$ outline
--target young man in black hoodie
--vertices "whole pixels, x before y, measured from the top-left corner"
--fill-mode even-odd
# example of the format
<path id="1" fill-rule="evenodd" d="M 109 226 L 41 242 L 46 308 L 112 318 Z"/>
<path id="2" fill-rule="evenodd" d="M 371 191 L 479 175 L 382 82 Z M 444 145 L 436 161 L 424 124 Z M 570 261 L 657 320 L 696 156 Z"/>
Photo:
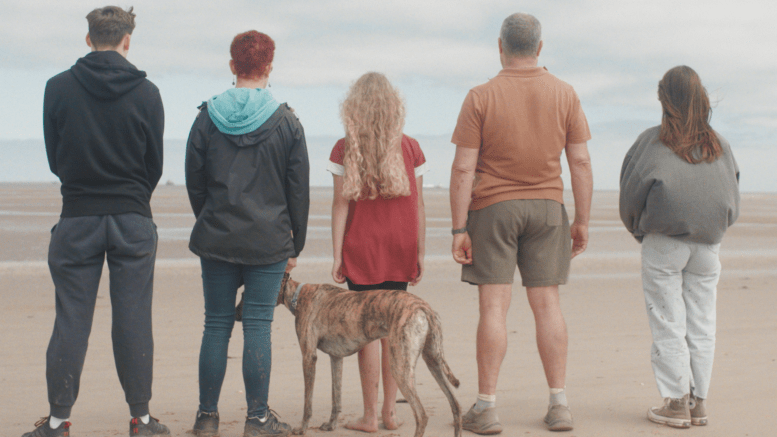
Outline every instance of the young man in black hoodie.
<path id="1" fill-rule="evenodd" d="M 133 11 L 109 6 L 97 9 L 87 15 L 89 30 L 85 40 L 93 51 L 78 60 L 72 68 L 50 79 L 46 87 L 44 101 L 44 135 L 50 168 L 60 179 L 63 204 L 60 220 L 52 230 L 48 260 L 56 294 L 56 320 L 47 352 L 47 376 L 50 416 L 36 424 L 37 428 L 23 437 L 68 436 L 70 411 L 77 397 L 103 264 L 106 256 L 110 274 L 113 349 L 117 371 L 131 413 L 130 436 L 169 435 L 168 428 L 149 416 L 148 404 L 151 396 L 153 349 L 151 307 L 157 235 L 150 208 L 150 198 L 162 174 L 164 112 L 159 92 L 140 70 L 126 60 L 135 18 Z"/>

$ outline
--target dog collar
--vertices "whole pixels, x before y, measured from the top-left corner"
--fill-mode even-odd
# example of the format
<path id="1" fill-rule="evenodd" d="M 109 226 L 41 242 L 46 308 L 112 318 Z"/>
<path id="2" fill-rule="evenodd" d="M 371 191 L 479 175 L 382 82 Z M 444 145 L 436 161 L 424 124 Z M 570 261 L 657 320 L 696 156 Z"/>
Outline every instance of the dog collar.
<path id="1" fill-rule="evenodd" d="M 304 283 L 300 283 L 297 287 L 292 297 L 290 304 L 290 309 L 292 313 L 296 315 L 296 306 L 300 291 L 305 284 Z"/>

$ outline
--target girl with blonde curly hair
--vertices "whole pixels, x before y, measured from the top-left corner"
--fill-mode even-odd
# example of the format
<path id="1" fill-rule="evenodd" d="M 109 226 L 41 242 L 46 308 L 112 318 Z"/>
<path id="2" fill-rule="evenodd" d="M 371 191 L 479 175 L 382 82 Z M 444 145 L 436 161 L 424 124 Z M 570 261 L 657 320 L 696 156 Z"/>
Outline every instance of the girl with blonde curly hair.
<path id="1" fill-rule="evenodd" d="M 334 194 L 332 212 L 332 233 L 334 261 L 332 275 L 336 283 L 348 283 L 349 290 L 407 290 L 408 283 L 414 286 L 420 282 L 424 270 L 425 213 L 422 192 L 423 175 L 427 170 L 425 158 L 416 140 L 402 133 L 405 112 L 403 102 L 398 92 L 383 74 L 371 72 L 359 78 L 351 87 L 341 107 L 341 116 L 345 130 L 345 137 L 337 142 L 332 151 L 327 169 L 334 175 Z M 389 367 L 389 348 L 385 338 L 365 346 L 358 354 L 364 404 L 364 417 L 347 424 L 346 428 L 375 433 L 378 428 L 377 406 L 378 384 L 382 369 L 384 398 L 381 414 L 385 427 L 390 430 L 398 428 L 403 423 L 396 418 L 395 406 L 397 387 Z"/>

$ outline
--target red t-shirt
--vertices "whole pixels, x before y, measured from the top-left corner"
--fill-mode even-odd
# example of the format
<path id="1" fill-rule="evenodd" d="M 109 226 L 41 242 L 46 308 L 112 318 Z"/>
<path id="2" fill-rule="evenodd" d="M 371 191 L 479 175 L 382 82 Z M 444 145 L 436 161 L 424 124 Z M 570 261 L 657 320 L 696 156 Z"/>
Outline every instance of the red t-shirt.
<path id="1" fill-rule="evenodd" d="M 423 175 L 428 170 L 425 158 L 417 141 L 403 134 L 402 143 L 403 156 L 411 190 L 410 196 L 385 199 L 379 196 L 374 200 L 365 199 L 357 201 L 350 201 L 343 244 L 343 256 L 342 273 L 355 284 L 366 285 L 378 284 L 386 281 L 411 282 L 417 275 L 418 223 L 418 194 L 415 177 Z M 333 148 L 327 170 L 338 176 L 343 176 L 344 139 L 340 139 Z"/>

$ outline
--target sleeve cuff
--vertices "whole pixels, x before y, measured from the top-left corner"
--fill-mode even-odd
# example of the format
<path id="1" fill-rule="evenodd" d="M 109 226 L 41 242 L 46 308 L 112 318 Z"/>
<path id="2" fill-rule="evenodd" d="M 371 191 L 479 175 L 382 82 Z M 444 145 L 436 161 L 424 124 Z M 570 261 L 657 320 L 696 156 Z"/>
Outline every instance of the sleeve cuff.
<path id="1" fill-rule="evenodd" d="M 326 170 L 335 175 L 339 176 L 343 176 L 345 172 L 344 170 L 344 166 L 339 164 L 337 164 L 329 160 Z"/>
<path id="2" fill-rule="evenodd" d="M 415 167 L 415 177 L 423 176 L 423 175 L 427 173 L 430 169 L 427 163 L 425 161 L 424 163 L 417 167 Z"/>

